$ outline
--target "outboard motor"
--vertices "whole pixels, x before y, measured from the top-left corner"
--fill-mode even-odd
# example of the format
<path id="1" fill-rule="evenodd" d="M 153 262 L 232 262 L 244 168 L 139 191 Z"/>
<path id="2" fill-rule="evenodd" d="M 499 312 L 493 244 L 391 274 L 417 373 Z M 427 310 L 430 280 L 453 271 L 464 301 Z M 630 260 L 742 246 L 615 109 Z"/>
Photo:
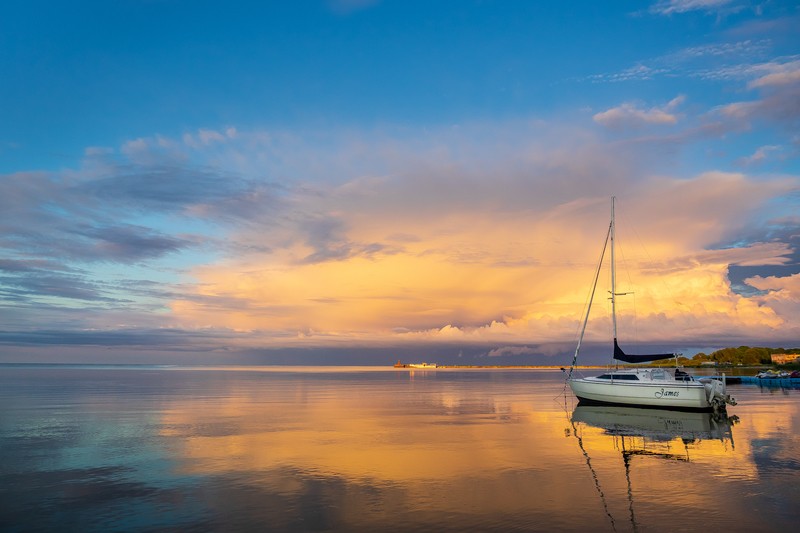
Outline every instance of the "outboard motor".
<path id="1" fill-rule="evenodd" d="M 737 404 L 736 400 L 726 392 L 726 387 L 725 376 L 723 373 L 722 380 L 712 379 L 704 382 L 708 402 L 715 411 L 725 410 L 727 404 L 733 405 Z"/>

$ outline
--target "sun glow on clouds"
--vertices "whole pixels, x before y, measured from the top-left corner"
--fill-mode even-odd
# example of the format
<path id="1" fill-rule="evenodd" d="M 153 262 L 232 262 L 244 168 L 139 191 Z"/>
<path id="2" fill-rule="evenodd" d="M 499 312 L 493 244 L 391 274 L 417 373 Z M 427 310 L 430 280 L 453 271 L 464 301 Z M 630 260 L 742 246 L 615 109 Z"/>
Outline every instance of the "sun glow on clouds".
<path id="1" fill-rule="evenodd" d="M 609 187 L 591 185 L 592 160 L 603 159 L 592 149 L 574 147 L 584 159 L 580 167 L 554 154 L 545 159 L 542 147 L 527 145 L 504 162 L 476 161 L 481 166 L 491 165 L 492 182 L 471 180 L 471 170 L 442 150 L 429 158 L 398 157 L 390 174 L 292 188 L 269 217 L 237 227 L 230 235 L 242 250 L 254 250 L 193 269 L 198 291 L 190 298 L 178 298 L 169 305 L 182 327 L 218 327 L 255 333 L 262 345 L 388 344 L 456 341 L 504 344 L 572 341 L 608 222 Z M 793 187 L 791 180 L 754 181 L 744 175 L 713 172 L 686 179 L 655 178 L 629 183 L 630 192 L 621 199 L 626 218 L 647 250 L 625 258 L 636 285 L 637 340 L 690 339 L 712 334 L 737 336 L 743 329 L 766 335 L 775 328 L 787 328 L 787 318 L 759 301 L 733 294 L 727 279 L 727 266 L 783 264 L 791 250 L 780 243 L 758 243 L 729 249 L 709 249 L 736 234 L 744 222 L 742 214 Z M 607 323 L 589 332 L 598 339 L 607 336 Z M 620 306 L 623 319 L 635 311 Z M 520 158 L 531 168 L 521 172 Z"/>
<path id="2" fill-rule="evenodd" d="M 641 153 L 660 139 L 610 143 L 596 133 L 535 121 L 467 125 L 420 132 L 383 131 L 372 135 L 334 132 L 297 133 L 206 129 L 174 139 L 161 136 L 136 139 L 118 148 L 88 148 L 82 168 L 59 175 L 13 175 L 3 182 L 15 220 L 4 241 L 33 256 L 45 249 L 71 261 L 60 270 L 20 256 L 1 265 L 18 299 L 47 298 L 49 323 L 76 320 L 66 309 L 80 309 L 84 329 L 74 334 L 75 343 L 136 342 L 137 338 L 190 350 L 193 341 L 210 350 L 271 347 L 477 345 L 498 358 L 556 351 L 574 342 L 608 222 L 610 195 L 618 195 L 620 289 L 635 294 L 620 300 L 619 317 L 627 339 L 643 342 L 731 338 L 797 339 L 798 293 L 796 276 L 752 276 L 745 282 L 762 293 L 745 297 L 731 291 L 728 268 L 790 265 L 795 249 L 790 239 L 773 239 L 764 227 L 782 226 L 787 236 L 797 224 L 790 209 L 797 178 L 711 171 L 684 178 L 642 171 Z M 610 330 L 604 287 L 599 287 L 587 340 L 606 341 Z M 19 310 L 20 322 L 37 308 Z M 106 280 L 92 283 L 89 274 Z"/>
<path id="3" fill-rule="evenodd" d="M 800 337 L 798 276 L 800 83 L 796 6 L 786 1 L 751 4 L 738 0 L 654 0 L 641 6 L 604 8 L 600 22 L 582 11 L 542 10 L 533 2 L 502 8 L 464 3 L 457 21 L 449 7 L 430 8 L 421 27 L 413 10 L 374 0 L 329 0 L 316 14 L 272 5 L 254 10 L 195 10 L 198 21 L 211 21 L 208 33 L 195 35 L 192 25 L 176 25 L 178 34 L 150 31 L 156 40 L 131 64 L 130 36 L 141 34 L 140 24 L 118 25 L 118 40 L 92 33 L 108 25 L 84 23 L 81 40 L 51 35 L 42 24 L 18 28 L 22 54 L 7 57 L 5 68 L 44 90 L 9 89 L 7 126 L 0 148 L 0 357 L 15 361 L 19 350 L 37 350 L 48 360 L 72 346 L 98 349 L 90 357 L 106 361 L 108 347 L 130 346 L 135 359 L 147 350 L 226 351 L 260 359 L 280 352 L 252 347 L 299 347 L 308 362 L 329 351 L 304 347 L 381 348 L 446 344 L 456 353 L 522 358 L 573 345 L 609 216 L 609 197 L 618 196 L 623 290 L 636 293 L 620 301 L 620 314 L 642 342 L 684 338 L 693 345 L 741 339 L 741 344 L 792 343 Z M 609 320 L 591 323 L 590 337 L 607 339 Z M 126 75 L 91 74 L 105 63 L 118 65 Z M 564 32 L 530 31 L 538 25 L 563 28 Z M 122 20 L 111 6 L 102 20 Z M 108 61 L 95 61 L 99 42 Z M 595 308 L 605 310 L 603 288 Z M 208 55 L 207 42 L 222 43 Z"/>

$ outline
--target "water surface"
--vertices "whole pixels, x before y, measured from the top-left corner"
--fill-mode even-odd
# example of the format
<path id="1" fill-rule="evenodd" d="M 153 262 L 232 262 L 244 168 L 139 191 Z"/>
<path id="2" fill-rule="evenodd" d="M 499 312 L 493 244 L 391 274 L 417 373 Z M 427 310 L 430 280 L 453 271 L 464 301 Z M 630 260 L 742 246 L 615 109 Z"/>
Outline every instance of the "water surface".
<path id="1" fill-rule="evenodd" d="M 727 417 L 657 411 L 577 408 L 560 372 L 535 370 L 405 370 L 365 368 L 0 366 L 0 529 L 12 531 L 57 530 L 96 531 L 229 530 L 292 531 L 537 531 L 570 530 L 616 531 L 793 530 L 800 516 L 800 390 L 739 385 L 729 387 L 741 404 L 729 408 Z"/>

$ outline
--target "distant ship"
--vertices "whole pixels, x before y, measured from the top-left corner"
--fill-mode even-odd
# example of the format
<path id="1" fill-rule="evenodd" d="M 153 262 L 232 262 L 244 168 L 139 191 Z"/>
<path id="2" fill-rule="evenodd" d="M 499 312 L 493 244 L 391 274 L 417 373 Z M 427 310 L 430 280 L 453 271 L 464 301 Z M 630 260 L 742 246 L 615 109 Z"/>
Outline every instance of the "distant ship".
<path id="1" fill-rule="evenodd" d="M 424 363 L 412 363 L 406 366 L 410 367 L 408 368 L 423 369 L 434 369 L 438 367 L 438 363 L 428 363 L 422 362 Z"/>
<path id="2" fill-rule="evenodd" d="M 395 365 L 394 363 L 394 368 L 403 368 L 426 369 L 434 369 L 438 368 L 438 363 L 417 363 L 403 364 L 399 359 Z"/>

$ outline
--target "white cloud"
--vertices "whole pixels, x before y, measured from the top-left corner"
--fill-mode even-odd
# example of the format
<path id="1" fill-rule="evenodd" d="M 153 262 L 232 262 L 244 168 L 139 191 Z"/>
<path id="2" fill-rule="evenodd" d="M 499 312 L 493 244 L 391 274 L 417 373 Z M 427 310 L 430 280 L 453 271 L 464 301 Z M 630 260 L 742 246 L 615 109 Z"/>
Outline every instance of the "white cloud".
<path id="1" fill-rule="evenodd" d="M 716 111 L 727 117 L 739 119 L 746 119 L 755 113 L 759 108 L 759 102 L 752 101 L 754 102 L 736 102 L 718 107 Z"/>
<path id="2" fill-rule="evenodd" d="M 198 139 L 205 145 L 209 145 L 214 142 L 223 142 L 226 140 L 226 136 L 221 133 L 214 130 L 200 129 L 197 134 Z"/>
<path id="3" fill-rule="evenodd" d="M 800 333 L 800 327 L 794 317 L 800 316 L 800 273 L 784 277 L 762 277 L 758 276 L 746 279 L 746 283 L 762 291 L 768 291 L 765 295 L 755 298 L 759 303 L 776 311 L 779 317 L 783 317 L 783 326 L 785 333 L 792 334 L 797 338 Z"/>
<path id="4" fill-rule="evenodd" d="M 754 120 L 767 120 L 788 125 L 791 129 L 795 129 L 800 115 L 800 61 L 793 56 L 791 61 L 773 61 L 750 66 L 744 74 L 750 77 L 758 76 L 747 84 L 747 89 L 757 89 L 759 94 L 755 100 L 735 102 L 717 107 L 712 112 L 737 121 L 739 126 L 748 127 Z"/>
<path id="5" fill-rule="evenodd" d="M 711 172 L 688 179 L 643 180 L 627 173 L 624 152 L 591 145 L 596 139 L 558 149 L 558 145 L 519 143 L 531 137 L 516 130 L 505 135 L 518 140 L 515 147 L 495 138 L 501 147 L 489 160 L 482 159 L 480 140 L 457 137 L 425 155 L 395 139 L 388 151 L 381 141 L 364 139 L 356 152 L 390 157 L 391 171 L 380 177 L 355 176 L 341 185 L 318 183 L 312 189 L 296 189 L 287 200 L 290 212 L 268 231 L 265 226 L 231 235 L 234 240 L 271 249 L 270 253 L 240 255 L 224 263 L 196 269 L 192 275 L 202 281 L 203 297 L 226 295 L 235 303 L 228 308 L 208 309 L 191 301 L 175 303 L 173 310 L 184 324 L 209 323 L 232 329 L 306 331 L 302 342 L 323 344 L 335 338 L 342 342 L 452 343 L 495 343 L 502 346 L 563 342 L 573 336 L 590 271 L 600 244 L 610 190 L 628 190 L 626 217 L 641 222 L 636 232 L 647 242 L 652 261 L 625 254 L 647 283 L 637 300 L 644 310 L 641 326 L 646 339 L 658 339 L 664 316 L 688 338 L 756 329 L 767 332 L 780 318 L 732 293 L 726 277 L 729 265 L 778 265 L 786 263 L 787 245 L 778 243 L 709 250 L 715 243 L 731 241 L 751 220 L 749 211 L 792 187 L 792 181 L 755 181 L 742 174 Z M 309 244 L 323 240 L 327 251 L 346 243 L 354 251 L 356 243 L 385 243 L 400 230 L 408 236 L 390 253 L 344 254 L 316 264 L 297 262 L 310 254 Z M 302 221 L 321 212 L 328 215 L 311 235 Z M 337 159 L 348 161 L 344 144 L 326 167 L 334 173 Z M 670 110 L 681 103 L 679 98 L 663 107 Z"/>
<path id="6" fill-rule="evenodd" d="M 219 143 L 225 143 L 236 138 L 238 133 L 235 127 L 228 127 L 223 131 L 219 131 L 211 129 L 202 128 L 197 130 L 195 134 L 189 133 L 185 133 L 182 138 L 185 146 L 193 149 L 197 149 Z"/>
<path id="7" fill-rule="evenodd" d="M 779 152 L 783 149 L 779 146 L 769 145 L 759 147 L 752 155 L 740 159 L 739 163 L 743 165 L 750 165 L 762 163 L 767 160 L 770 152 Z"/>
<path id="8" fill-rule="evenodd" d="M 751 56 L 763 53 L 769 48 L 770 42 L 767 40 L 755 40 L 748 39 L 743 41 L 713 43 L 685 48 L 674 53 L 663 57 L 666 60 L 689 61 L 698 59 L 738 57 L 747 56 Z"/>
<path id="9" fill-rule="evenodd" d="M 633 81 L 650 80 L 660 75 L 670 72 L 670 68 L 648 66 L 643 63 L 639 63 L 635 65 L 619 72 L 606 74 L 598 74 L 589 76 L 583 79 L 593 82 L 618 82 Z"/>
<path id="10" fill-rule="evenodd" d="M 646 125 L 675 125 L 678 121 L 678 115 L 673 112 L 685 99 L 685 96 L 680 95 L 661 107 L 654 107 L 647 109 L 643 109 L 632 103 L 626 103 L 594 115 L 593 120 L 597 123 L 610 128 L 636 127 Z"/>
<path id="11" fill-rule="evenodd" d="M 349 134 L 328 131 L 327 137 L 224 130 L 225 143 L 212 133 L 206 146 L 198 134 L 191 136 L 199 148 L 191 149 L 177 139 L 155 137 L 134 140 L 124 148 L 136 160 L 163 158 L 158 165 L 140 167 L 140 175 L 97 176 L 100 183 L 63 194 L 113 191 L 113 216 L 139 224 L 152 213 L 154 222 L 180 214 L 182 230 L 216 226 L 206 242 L 215 255 L 180 268 L 193 283 L 163 293 L 170 305 L 165 320 L 183 330 L 209 326 L 250 334 L 229 344 L 284 346 L 374 343 L 457 343 L 500 346 L 492 355 L 515 353 L 502 348 L 571 341 L 607 221 L 608 197 L 621 190 L 622 219 L 637 220 L 637 235 L 647 243 L 650 258 L 624 254 L 645 282 L 635 298 L 642 313 L 640 340 L 662 339 L 666 323 L 688 339 L 727 334 L 771 335 L 774 325 L 793 321 L 778 308 L 733 294 L 726 276 L 729 265 L 785 265 L 790 249 L 784 242 L 738 242 L 772 198 L 781 198 L 798 185 L 795 177 L 755 179 L 744 173 L 707 172 L 691 177 L 647 177 L 663 160 L 638 161 L 642 146 L 605 142 L 597 132 L 531 122 L 464 124 L 460 129 Z M 656 109 L 673 115 L 684 99 L 680 96 Z M 167 158 L 174 147 L 192 157 L 184 163 Z M 31 179 L 19 180 L 4 198 L 32 185 Z M 40 190 L 29 190 L 29 202 L 43 202 Z M 273 188 L 264 183 L 280 175 L 280 185 Z M 64 196 L 64 205 L 75 205 L 75 196 Z M 45 209 L 30 221 L 55 213 Z M 232 185 L 230 175 L 248 176 Z M 164 233 L 178 231 L 172 227 L 154 228 Z M 713 247 L 733 242 L 737 245 L 721 250 Z"/>
<path id="12" fill-rule="evenodd" d="M 670 15 L 684 13 L 701 10 L 703 11 L 712 12 L 731 4 L 732 0 L 663 0 L 650 7 L 650 12 L 655 14 L 664 15 Z"/>
<path id="13" fill-rule="evenodd" d="M 146 139 L 140 138 L 139 138 L 125 142 L 121 148 L 121 152 L 127 156 L 132 157 L 138 154 L 145 152 L 148 148 L 148 143 Z"/>
<path id="14" fill-rule="evenodd" d="M 770 71 L 769 73 L 758 78 L 752 81 L 748 84 L 748 88 L 760 88 L 782 86 L 793 84 L 800 82 L 800 59 L 786 63 L 779 63 L 773 62 L 762 65 L 762 69 Z"/>

